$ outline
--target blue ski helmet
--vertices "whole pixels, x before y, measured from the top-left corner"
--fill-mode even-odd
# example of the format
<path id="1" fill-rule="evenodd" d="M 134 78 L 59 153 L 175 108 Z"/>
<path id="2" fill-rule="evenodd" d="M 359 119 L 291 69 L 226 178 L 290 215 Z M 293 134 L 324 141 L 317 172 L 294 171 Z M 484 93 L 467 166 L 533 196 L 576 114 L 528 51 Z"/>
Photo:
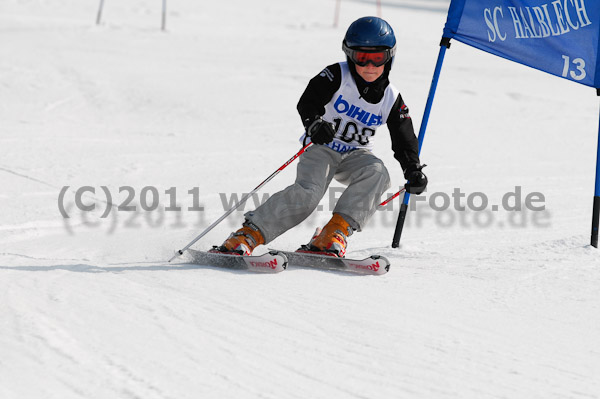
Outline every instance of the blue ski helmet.
<path id="1" fill-rule="evenodd" d="M 353 22 L 349 27 L 344 38 L 342 48 L 344 52 L 353 63 L 363 66 L 370 62 L 377 66 L 393 62 L 396 49 L 396 39 L 392 27 L 384 20 L 380 18 L 371 16 L 361 18 Z M 369 53 L 380 53 L 383 52 L 384 56 L 378 58 L 375 62 L 373 57 L 361 57 L 360 54 Z"/>

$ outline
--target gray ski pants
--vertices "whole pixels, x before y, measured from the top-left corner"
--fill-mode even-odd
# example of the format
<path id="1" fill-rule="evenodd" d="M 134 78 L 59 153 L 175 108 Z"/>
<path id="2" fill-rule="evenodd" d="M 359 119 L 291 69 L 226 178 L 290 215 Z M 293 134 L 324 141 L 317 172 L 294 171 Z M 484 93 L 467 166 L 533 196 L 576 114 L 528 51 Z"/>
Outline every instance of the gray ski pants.
<path id="1" fill-rule="evenodd" d="M 333 212 L 341 214 L 354 229 L 360 231 L 375 211 L 381 199 L 382 194 L 391 186 L 388 172 L 382 161 L 368 150 L 360 149 L 341 154 L 323 145 L 312 145 L 299 159 L 295 183 L 272 196 L 255 210 L 246 213 L 245 217 L 259 228 L 267 243 L 303 221 L 313 212 L 324 195 L 333 178 L 347 186 L 337 202 Z"/>

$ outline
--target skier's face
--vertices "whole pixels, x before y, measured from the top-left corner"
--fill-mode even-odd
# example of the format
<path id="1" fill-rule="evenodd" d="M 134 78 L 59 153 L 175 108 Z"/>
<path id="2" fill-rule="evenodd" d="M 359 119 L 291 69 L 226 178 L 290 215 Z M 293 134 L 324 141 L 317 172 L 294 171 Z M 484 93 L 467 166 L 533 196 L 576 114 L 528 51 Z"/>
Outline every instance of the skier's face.
<path id="1" fill-rule="evenodd" d="M 356 70 L 360 77 L 367 82 L 372 82 L 376 80 L 383 74 L 384 70 L 384 65 L 377 67 L 372 64 L 373 63 L 369 63 L 363 67 L 356 65 Z"/>

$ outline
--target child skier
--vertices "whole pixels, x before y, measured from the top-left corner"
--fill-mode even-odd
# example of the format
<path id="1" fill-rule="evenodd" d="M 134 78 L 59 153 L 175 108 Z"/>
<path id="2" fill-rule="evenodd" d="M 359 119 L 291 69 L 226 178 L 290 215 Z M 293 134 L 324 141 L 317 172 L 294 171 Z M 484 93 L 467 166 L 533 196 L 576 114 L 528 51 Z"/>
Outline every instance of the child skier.
<path id="1" fill-rule="evenodd" d="M 301 250 L 318 252 L 343 257 L 346 251 L 347 239 L 354 231 L 360 231 L 375 211 L 382 195 L 390 186 L 390 179 L 384 163 L 372 154 L 372 141 L 379 126 L 386 123 L 390 132 L 394 156 L 400 163 L 408 182 L 405 186 L 408 193 L 421 194 L 427 185 L 427 178 L 422 172 L 418 152 L 418 143 L 407 108 L 399 92 L 388 80 L 396 49 L 396 39 L 391 27 L 385 20 L 375 17 L 363 17 L 352 23 L 346 32 L 342 48 L 348 60 L 327 67 L 310 81 L 299 101 L 297 108 L 305 128 L 305 133 L 301 139 L 303 143 L 313 143 L 300 158 L 295 183 L 272 196 L 257 209 L 246 213 L 242 228 L 231 234 L 220 247 L 215 247 L 212 251 L 248 255 L 259 245 L 268 243 L 305 219 L 315 210 L 333 178 L 347 186 L 336 205 L 331 219 Z"/>

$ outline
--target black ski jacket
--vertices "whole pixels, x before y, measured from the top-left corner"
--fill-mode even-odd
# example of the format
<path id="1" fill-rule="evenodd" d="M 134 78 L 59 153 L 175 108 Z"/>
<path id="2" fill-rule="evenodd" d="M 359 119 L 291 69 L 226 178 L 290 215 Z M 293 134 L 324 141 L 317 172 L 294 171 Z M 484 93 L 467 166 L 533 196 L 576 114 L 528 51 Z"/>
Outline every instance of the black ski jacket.
<path id="1" fill-rule="evenodd" d="M 300 99 L 297 108 L 305 128 L 317 117 L 325 114 L 325 105 L 331 101 L 336 91 L 341 87 L 341 69 L 339 64 L 334 64 L 327 67 L 328 73 L 324 70 L 323 72 L 311 79 Z M 387 121 L 387 125 L 391 136 L 392 148 L 395 157 L 400 163 L 404 172 L 410 166 L 420 163 L 418 153 L 418 141 L 414 131 L 408 108 L 399 94 L 394 104 Z M 363 98 L 370 103 L 378 103 L 382 98 L 389 83 L 388 77 L 390 68 L 388 63 L 382 76 L 375 81 L 370 83 L 363 80 L 358 74 L 352 62 L 348 62 L 351 73 Z"/>

